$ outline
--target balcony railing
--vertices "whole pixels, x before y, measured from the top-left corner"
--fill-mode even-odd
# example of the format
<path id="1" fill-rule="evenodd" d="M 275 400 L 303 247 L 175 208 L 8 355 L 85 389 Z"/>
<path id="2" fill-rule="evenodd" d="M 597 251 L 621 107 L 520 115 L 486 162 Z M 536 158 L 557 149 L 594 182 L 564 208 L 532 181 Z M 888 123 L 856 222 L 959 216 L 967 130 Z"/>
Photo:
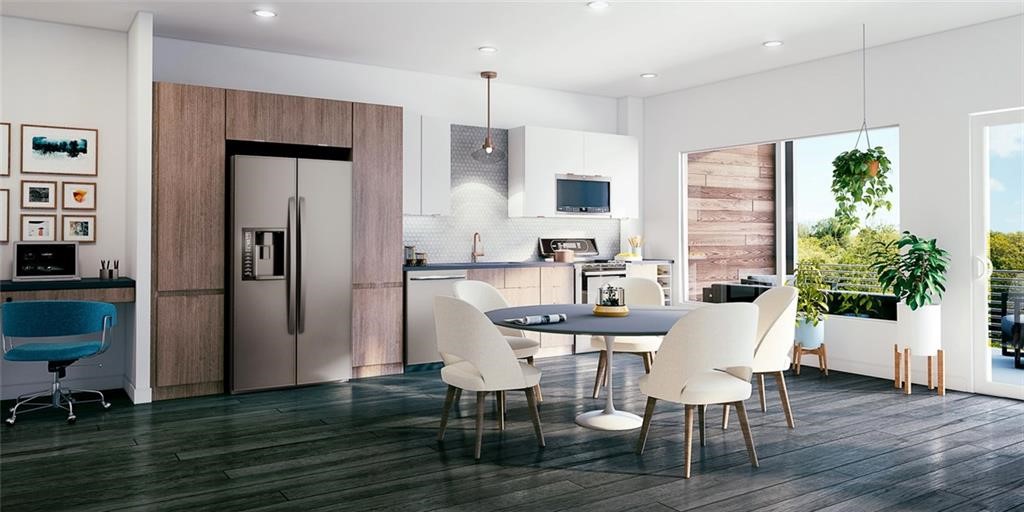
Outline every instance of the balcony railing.
<path id="1" fill-rule="evenodd" d="M 1001 320 L 1004 315 L 1011 314 L 1016 310 L 1015 297 L 1024 294 L 1024 270 L 994 270 L 990 279 L 989 294 L 989 340 L 995 344 L 1001 342 L 1002 337 L 1001 326 Z"/>

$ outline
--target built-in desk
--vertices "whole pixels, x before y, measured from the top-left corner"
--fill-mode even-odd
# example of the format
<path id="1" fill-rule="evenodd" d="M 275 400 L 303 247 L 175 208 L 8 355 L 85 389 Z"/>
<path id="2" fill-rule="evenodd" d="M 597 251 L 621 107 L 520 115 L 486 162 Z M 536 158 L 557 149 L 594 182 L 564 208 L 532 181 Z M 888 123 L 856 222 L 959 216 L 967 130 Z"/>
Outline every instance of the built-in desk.
<path id="1" fill-rule="evenodd" d="M 0 281 L 0 300 L 6 302 L 32 300 L 83 300 L 113 303 L 130 303 L 135 301 L 135 282 L 132 278 L 122 277 L 117 279 L 105 280 L 97 278 L 84 278 L 79 280 L 14 282 L 9 280 Z"/>

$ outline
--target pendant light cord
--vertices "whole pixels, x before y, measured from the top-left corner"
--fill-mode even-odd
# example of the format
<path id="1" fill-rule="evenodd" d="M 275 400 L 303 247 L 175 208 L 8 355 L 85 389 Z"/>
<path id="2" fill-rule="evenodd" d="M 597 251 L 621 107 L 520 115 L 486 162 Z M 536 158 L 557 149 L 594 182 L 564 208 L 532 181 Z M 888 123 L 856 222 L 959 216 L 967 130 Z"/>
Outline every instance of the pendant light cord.
<path id="1" fill-rule="evenodd" d="M 490 141 L 492 136 L 491 131 L 491 79 L 487 78 L 487 137 L 488 141 Z"/>
<path id="2" fill-rule="evenodd" d="M 871 150 L 870 136 L 868 130 L 867 118 L 866 114 L 867 104 L 866 79 L 866 24 L 862 23 L 862 126 L 858 133 L 857 141 L 855 144 L 855 149 L 859 146 L 859 142 L 862 134 L 866 140 L 867 148 Z"/>

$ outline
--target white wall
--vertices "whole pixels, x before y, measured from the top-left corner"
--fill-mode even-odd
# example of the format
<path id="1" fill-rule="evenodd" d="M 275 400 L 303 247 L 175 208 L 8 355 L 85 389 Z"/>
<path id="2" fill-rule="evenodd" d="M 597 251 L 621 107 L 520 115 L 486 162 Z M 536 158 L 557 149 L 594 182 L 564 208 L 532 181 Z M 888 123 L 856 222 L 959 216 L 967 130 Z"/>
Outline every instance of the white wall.
<path id="1" fill-rule="evenodd" d="M 948 292 L 943 302 L 943 346 L 947 354 L 948 387 L 972 390 L 971 263 L 971 207 L 968 135 L 968 114 L 1024 105 L 1024 17 L 1015 17 L 874 48 L 868 51 L 868 118 L 873 126 L 900 125 L 901 139 L 900 225 L 923 236 L 934 237 L 952 253 Z M 650 256 L 682 258 L 678 209 L 685 208 L 685 194 L 679 190 L 679 153 L 858 129 L 861 117 L 860 54 L 848 54 L 645 99 L 645 232 Z M 891 344 L 896 334 L 893 323 L 879 328 L 851 327 L 849 334 L 829 345 L 830 356 L 839 352 L 832 344 L 850 344 L 843 361 L 832 367 L 883 377 L 891 376 Z M 919 379 L 925 366 L 917 361 Z"/>
<path id="2" fill-rule="evenodd" d="M 4 17 L 0 17 L 0 62 L 2 66 L 2 92 L 0 96 L 0 119 L 12 124 L 12 171 L 10 177 L 0 178 L 0 187 L 11 190 L 11 240 L 17 240 L 20 235 L 20 179 L 59 181 L 71 180 L 97 183 L 97 243 L 81 245 L 80 260 L 83 275 L 96 277 L 100 259 L 126 259 L 124 185 L 126 177 L 126 107 L 127 39 L 124 33 Z M 20 175 L 20 125 L 24 123 L 95 128 L 99 130 L 98 149 L 99 177 L 43 175 Z M 102 362 L 104 367 L 74 366 L 68 372 L 69 384 L 76 387 L 119 388 L 123 383 L 126 345 L 130 339 L 125 321 L 130 313 L 125 307 L 118 307 L 120 325 L 115 329 L 114 348 L 90 363 Z M 49 387 L 49 377 L 45 363 L 7 363 L 0 363 L 2 388 L 0 396 L 5 399 L 29 390 Z M 11 244 L 0 244 L 0 278 L 9 279 L 12 273 Z M 58 210 L 46 213 L 64 213 Z"/>
<path id="3" fill-rule="evenodd" d="M 485 119 L 485 81 L 479 78 L 460 78 L 292 55 L 157 37 L 154 43 L 156 80 L 372 103 L 398 105 L 419 114 L 444 118 L 458 124 L 481 125 Z M 526 124 L 613 133 L 617 127 L 616 99 L 504 84 L 500 76 L 492 84 L 493 124 L 498 127 L 507 128 Z"/>

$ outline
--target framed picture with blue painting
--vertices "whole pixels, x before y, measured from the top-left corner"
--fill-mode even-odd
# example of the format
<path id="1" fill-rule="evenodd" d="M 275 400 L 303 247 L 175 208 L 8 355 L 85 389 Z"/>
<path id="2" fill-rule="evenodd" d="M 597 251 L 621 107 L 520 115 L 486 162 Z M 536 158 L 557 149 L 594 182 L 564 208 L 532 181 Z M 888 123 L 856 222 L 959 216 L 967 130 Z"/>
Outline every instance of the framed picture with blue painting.
<path id="1" fill-rule="evenodd" d="M 52 174 L 86 176 L 96 176 L 98 172 L 98 129 L 36 125 L 21 125 L 21 173 L 26 174 Z"/>

